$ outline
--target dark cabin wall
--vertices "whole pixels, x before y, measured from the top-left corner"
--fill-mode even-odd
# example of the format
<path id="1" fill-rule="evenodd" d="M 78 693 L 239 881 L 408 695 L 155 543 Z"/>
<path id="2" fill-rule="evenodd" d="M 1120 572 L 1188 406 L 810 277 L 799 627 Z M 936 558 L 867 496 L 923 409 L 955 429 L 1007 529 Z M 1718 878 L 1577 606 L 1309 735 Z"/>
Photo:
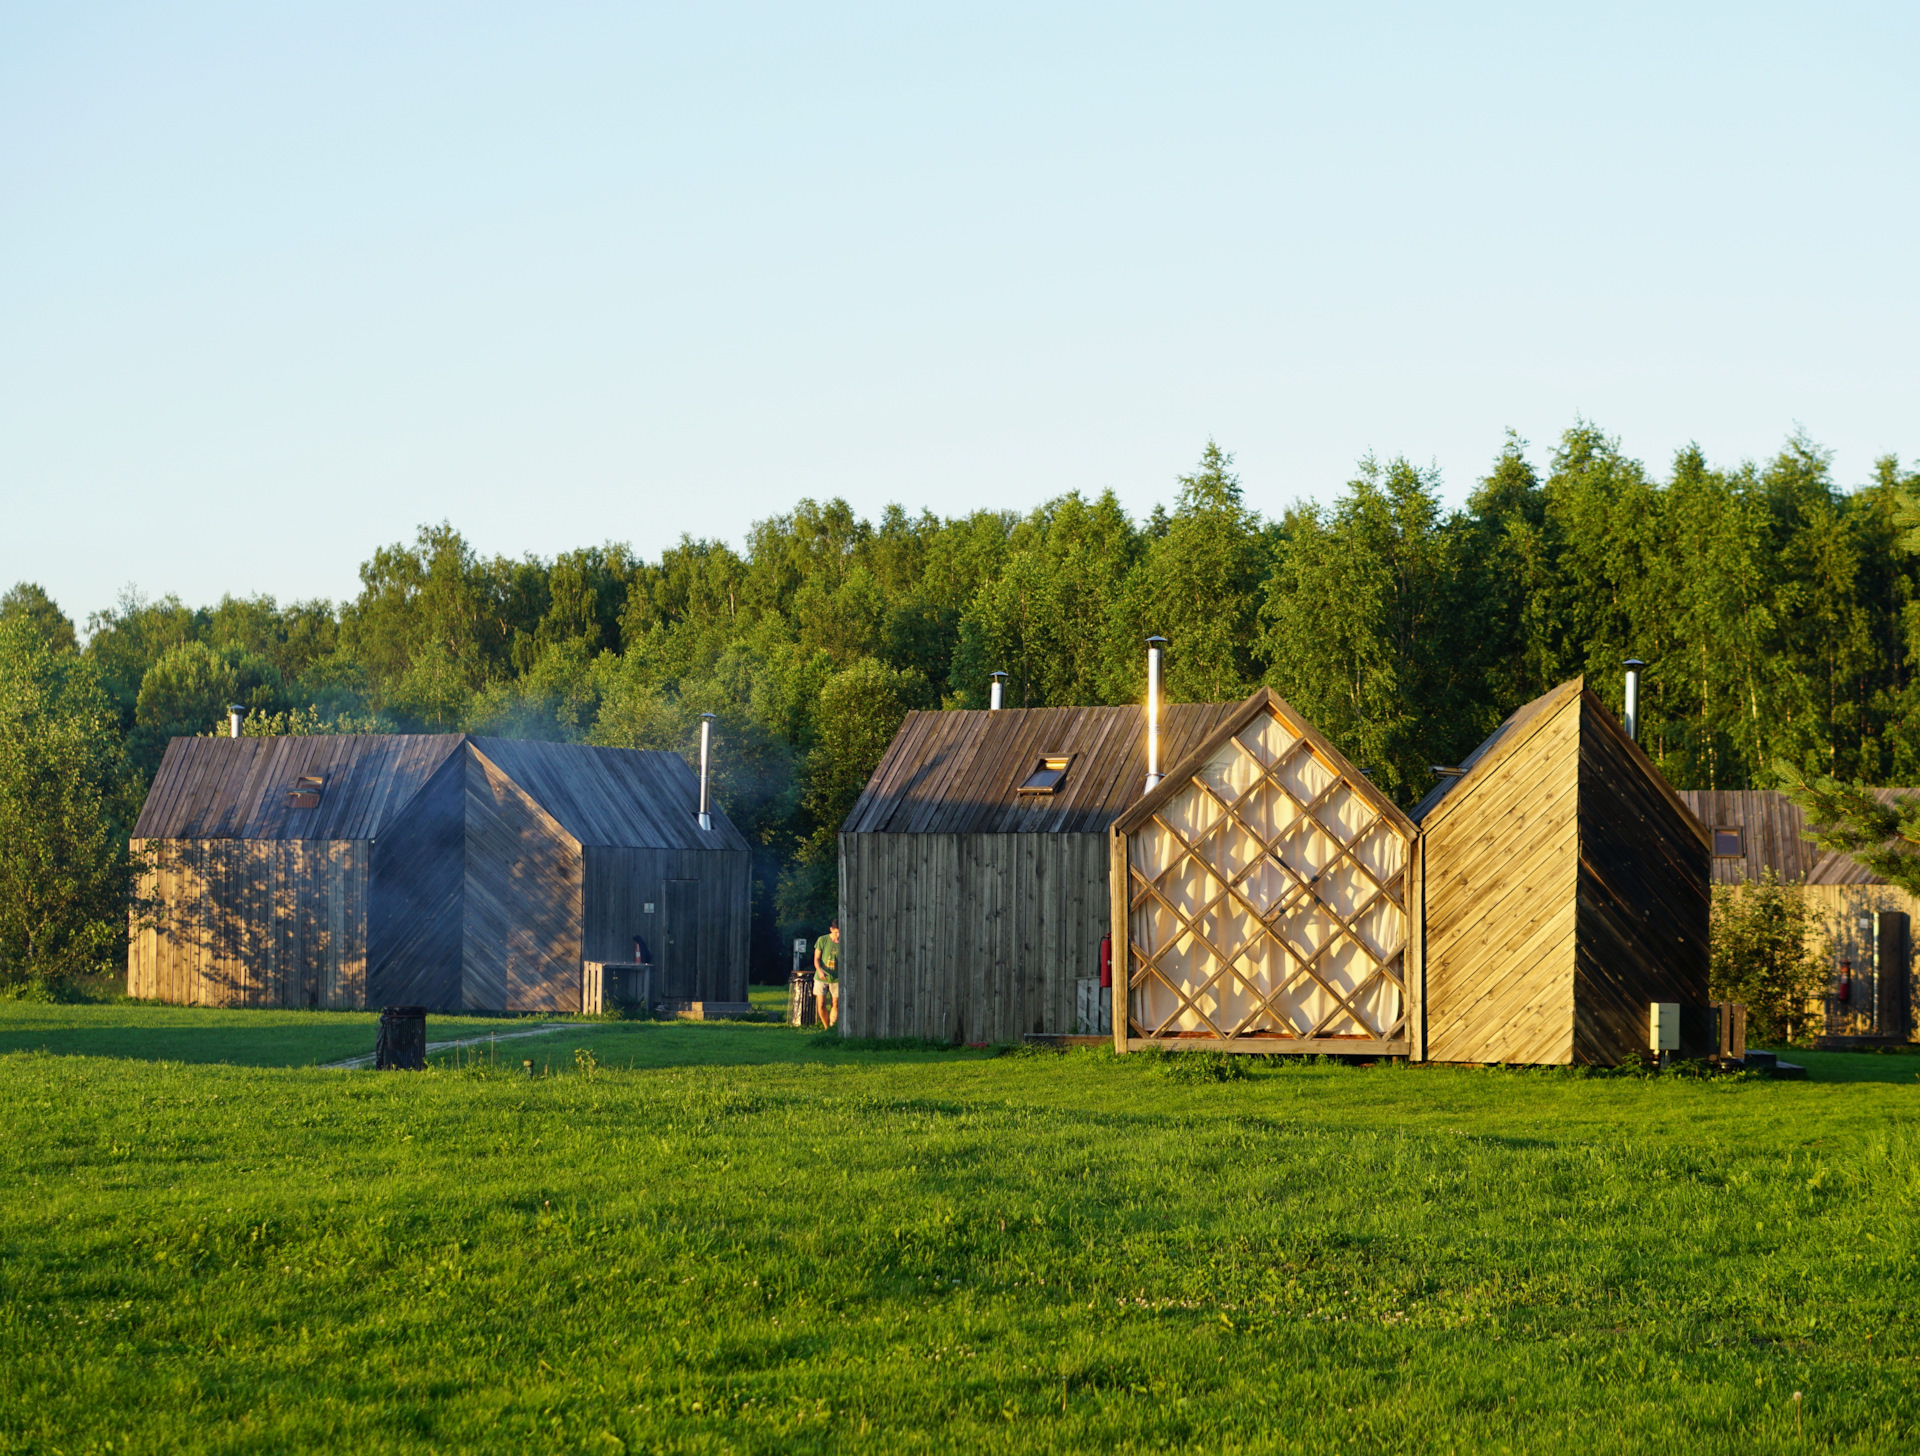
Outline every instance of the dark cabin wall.
<path id="1" fill-rule="evenodd" d="M 136 862 L 145 862 L 139 883 L 141 898 L 156 904 L 151 922 L 130 921 L 127 994 L 174 1004 L 228 1007 L 300 1007 L 357 1008 L 366 1004 L 369 846 L 362 841 L 132 840 Z"/>
<path id="2" fill-rule="evenodd" d="M 577 1012 L 581 1006 L 582 948 L 582 858 L 579 846 L 533 799 L 479 754 L 465 755 L 465 859 L 462 1003 L 466 1008 L 535 1012 Z"/>
<path id="3" fill-rule="evenodd" d="M 841 834 L 840 861 L 842 1028 L 847 1036 L 918 1037 L 951 1042 L 1015 1042 L 1026 1034 L 1073 1032 L 1076 979 L 1099 975 L 1099 946 L 1108 929 L 1108 837 L 1100 834 Z"/>
<path id="4" fill-rule="evenodd" d="M 1426 1057 L 1439 1062 L 1563 1065 L 1572 1062 L 1577 921 L 1579 709 L 1577 696 L 1528 722 L 1499 758 L 1453 790 L 1423 821 Z"/>
<path id="5" fill-rule="evenodd" d="M 1711 850 L 1684 814 L 1652 780 L 1653 769 L 1588 694 L 1583 694 L 1580 760 L 1580 861 L 1576 974 L 1575 1060 L 1613 1066 L 1647 1049 L 1651 1002 L 1678 1002 L 1682 1007 L 1683 1055 L 1706 1055 L 1704 1018 L 1697 1013 L 1708 1004 Z"/>
<path id="6" fill-rule="evenodd" d="M 462 1009 L 463 908 L 466 874 L 465 780 L 467 755 L 455 752 L 426 782 L 373 844 L 367 1004 L 378 1007 L 416 1005 L 442 1011 Z"/>
<path id="7" fill-rule="evenodd" d="M 641 935 L 663 979 L 655 984 L 658 995 L 680 999 L 729 1002 L 746 1002 L 750 919 L 750 852 L 742 850 L 697 851 L 588 846 L 583 849 L 583 899 L 585 959 L 593 961 L 626 961 L 632 956 L 632 936 Z M 670 933 L 678 944 L 695 946 L 692 967 L 667 965 Z M 692 927 L 669 928 L 670 907 L 691 900 Z M 670 891 L 669 881 L 691 882 L 691 891 Z"/>

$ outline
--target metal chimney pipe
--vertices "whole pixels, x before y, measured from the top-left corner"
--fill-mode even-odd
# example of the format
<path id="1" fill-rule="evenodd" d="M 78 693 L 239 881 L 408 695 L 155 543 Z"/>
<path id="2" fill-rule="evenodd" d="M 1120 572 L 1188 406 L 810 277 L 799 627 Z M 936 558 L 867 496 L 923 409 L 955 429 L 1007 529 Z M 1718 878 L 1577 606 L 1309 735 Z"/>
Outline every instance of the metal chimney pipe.
<path id="1" fill-rule="evenodd" d="M 1638 732 L 1638 695 L 1640 670 L 1646 666 L 1645 662 L 1636 658 L 1630 658 L 1625 661 L 1624 725 L 1628 736 L 1637 742 Z"/>
<path id="2" fill-rule="evenodd" d="M 230 732 L 230 737 L 237 740 L 242 736 L 241 725 L 246 711 L 244 704 L 230 704 L 228 709 Z"/>
<path id="3" fill-rule="evenodd" d="M 1162 688 L 1162 664 L 1163 652 L 1168 643 L 1164 637 L 1153 636 L 1146 639 L 1148 652 L 1146 715 L 1147 721 L 1147 770 L 1145 788 L 1149 792 L 1161 782 L 1159 755 L 1159 713 Z"/>
<path id="4" fill-rule="evenodd" d="M 716 715 L 712 713 L 702 713 L 701 718 L 698 824 L 701 831 L 711 831 L 712 823 L 709 808 L 709 782 L 711 727 Z"/>
<path id="5" fill-rule="evenodd" d="M 991 674 L 990 699 L 990 711 L 1002 710 L 1004 698 L 1004 685 L 1008 675 L 1005 671 L 996 671 Z"/>

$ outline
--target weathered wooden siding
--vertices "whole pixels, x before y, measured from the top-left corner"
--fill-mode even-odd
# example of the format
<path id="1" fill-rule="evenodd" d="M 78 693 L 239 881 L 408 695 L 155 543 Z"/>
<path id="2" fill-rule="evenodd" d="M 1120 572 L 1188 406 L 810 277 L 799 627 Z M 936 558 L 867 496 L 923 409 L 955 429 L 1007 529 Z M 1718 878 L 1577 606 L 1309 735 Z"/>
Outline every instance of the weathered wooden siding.
<path id="1" fill-rule="evenodd" d="M 1025 1034 L 1070 1032 L 1074 1026 L 1075 980 L 1099 973 L 1099 946 L 1109 922 L 1107 835 L 1100 832 L 1003 834 L 845 833 L 840 838 L 840 890 L 842 1025 L 848 1036 L 912 1037 L 975 1043 L 1017 1040 Z"/>
<path id="2" fill-rule="evenodd" d="M 1580 840 L 1573 1061 L 1613 1066 L 1647 1048 L 1649 1003 L 1677 1001 L 1683 1008 L 1681 1053 L 1706 1056 L 1705 1024 L 1685 1012 L 1708 1005 L 1710 847 L 1682 809 L 1655 783 L 1651 766 L 1588 693 L 1579 698 Z"/>
<path id="3" fill-rule="evenodd" d="M 574 1012 L 581 1004 L 582 948 L 582 857 L 578 844 L 526 793 L 480 753 L 469 754 L 465 770 L 465 861 L 462 999 L 465 1007 L 530 1012 Z"/>
<path id="4" fill-rule="evenodd" d="M 696 882 L 698 964 L 691 981 L 657 987 L 661 996 L 689 1000 L 746 1002 L 747 996 L 748 940 L 750 929 L 750 855 L 744 850 L 658 850 L 587 845 L 583 850 L 583 898 L 585 958 L 590 961 L 630 961 L 634 934 L 642 935 L 657 967 L 664 951 L 667 880 Z"/>
<path id="5" fill-rule="evenodd" d="M 443 1011 L 463 1008 L 461 965 L 466 864 L 465 798 L 466 754 L 451 755 L 373 845 L 369 935 L 368 1003 L 379 1007 L 416 1005 Z"/>
<path id="6" fill-rule="evenodd" d="M 140 898 L 157 903 L 157 919 L 145 926 L 133 921 L 128 954 L 128 994 L 185 1005 L 355 1008 L 366 1004 L 366 946 L 369 845 L 359 841 L 134 840 L 133 852 L 148 863 L 140 878 Z"/>
<path id="7" fill-rule="evenodd" d="M 1426 969 L 1426 1055 L 1434 1061 L 1569 1064 L 1574 1057 L 1575 942 L 1578 900 L 1579 700 L 1576 692 L 1551 711 L 1534 714 L 1497 759 L 1470 782 L 1441 801 L 1422 824 Z"/>

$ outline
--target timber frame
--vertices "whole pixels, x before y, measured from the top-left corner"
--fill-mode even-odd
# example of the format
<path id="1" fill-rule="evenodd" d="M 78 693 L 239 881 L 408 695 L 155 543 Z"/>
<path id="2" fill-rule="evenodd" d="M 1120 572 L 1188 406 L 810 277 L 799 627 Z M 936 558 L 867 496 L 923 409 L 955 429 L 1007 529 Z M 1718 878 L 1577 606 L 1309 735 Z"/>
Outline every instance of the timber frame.
<path id="1" fill-rule="evenodd" d="M 1109 914 L 1116 954 L 1113 982 L 1114 1047 L 1118 1053 L 1158 1046 L 1251 1053 L 1423 1056 L 1418 827 L 1284 700 L 1262 687 L 1169 772 L 1158 786 L 1112 824 Z"/>

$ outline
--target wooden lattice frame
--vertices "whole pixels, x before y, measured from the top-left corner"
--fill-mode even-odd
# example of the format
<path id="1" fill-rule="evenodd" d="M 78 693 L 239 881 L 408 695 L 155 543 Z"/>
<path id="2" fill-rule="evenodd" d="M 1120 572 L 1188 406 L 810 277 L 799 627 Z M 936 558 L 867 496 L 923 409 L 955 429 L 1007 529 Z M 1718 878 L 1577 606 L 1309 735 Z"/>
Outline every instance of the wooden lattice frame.
<path id="1" fill-rule="evenodd" d="M 1315 735 L 1274 714 L 1293 740 L 1270 764 L 1246 745 L 1241 735 L 1267 715 L 1253 712 L 1194 756 L 1191 769 L 1134 824 L 1116 829 L 1115 874 L 1124 874 L 1124 897 L 1115 899 L 1116 930 L 1124 925 L 1126 974 L 1116 992 L 1116 1011 L 1125 1018 L 1124 1045 L 1207 1045 L 1226 1050 L 1406 1053 L 1411 1050 L 1414 1001 L 1407 971 L 1413 908 L 1408 890 L 1413 834 L 1403 817 Z M 1207 952 L 1213 968 L 1201 983 L 1185 991 L 1161 964 L 1187 936 Z M 1203 778 L 1198 769 L 1229 745 L 1252 777 L 1231 799 Z M 1211 824 L 1191 835 L 1175 826 L 1168 811 L 1179 794 L 1192 790 L 1207 798 L 1216 812 Z M 1377 875 L 1356 850 L 1381 829 L 1401 840 L 1404 852 L 1398 872 Z M 1352 945 L 1370 968 L 1346 991 L 1322 971 L 1322 961 L 1341 943 Z M 1281 953 L 1290 971 L 1267 986 L 1239 968 L 1244 956 L 1268 940 Z M 1193 862 L 1213 889 L 1210 898 L 1190 913 L 1179 908 L 1168 887 Z M 1333 852 L 1309 879 L 1286 850 L 1303 828 L 1324 838 Z M 1161 911 L 1179 927 L 1158 949 L 1142 945 L 1132 932 L 1136 913 L 1149 907 Z M 1231 1025 L 1199 1004 L 1221 983 L 1239 986 L 1252 1004 Z M 1228 902 L 1251 929 L 1237 945 L 1221 945 L 1206 933 L 1202 923 Z M 1171 851 L 1158 871 L 1148 875 L 1126 850 L 1129 837 L 1148 832 L 1164 837 Z M 1173 997 L 1174 1009 L 1149 1027 L 1136 1019 L 1133 991 L 1157 984 Z M 1337 866 L 1345 866 L 1365 898 L 1344 914 L 1319 890 Z M 1373 944 L 1359 925 L 1383 901 L 1397 911 L 1399 941 L 1386 947 Z M 1282 777 L 1303 757 L 1316 762 L 1329 781 L 1305 800 Z M 1323 993 L 1329 1006 L 1305 1027 L 1279 1001 L 1303 989 Z M 1342 788 L 1365 818 L 1349 833 L 1319 813 Z M 1264 908 L 1251 898 L 1246 881 L 1265 865 L 1278 868 L 1284 886 Z M 1206 851 L 1232 833 L 1257 848 L 1236 872 Z M 1290 929 L 1308 916 L 1321 917 L 1333 931 L 1312 951 Z M 1392 987 L 1393 1018 L 1372 1018 L 1364 1005 L 1383 984 Z M 1276 797 L 1271 829 L 1264 829 L 1246 812 L 1269 788 Z M 1205 1032 L 1171 1030 L 1187 1015 L 1201 1023 Z M 1262 1020 L 1293 1027 L 1295 1035 L 1256 1027 Z M 1362 1032 L 1330 1032 L 1345 1018 Z"/>

